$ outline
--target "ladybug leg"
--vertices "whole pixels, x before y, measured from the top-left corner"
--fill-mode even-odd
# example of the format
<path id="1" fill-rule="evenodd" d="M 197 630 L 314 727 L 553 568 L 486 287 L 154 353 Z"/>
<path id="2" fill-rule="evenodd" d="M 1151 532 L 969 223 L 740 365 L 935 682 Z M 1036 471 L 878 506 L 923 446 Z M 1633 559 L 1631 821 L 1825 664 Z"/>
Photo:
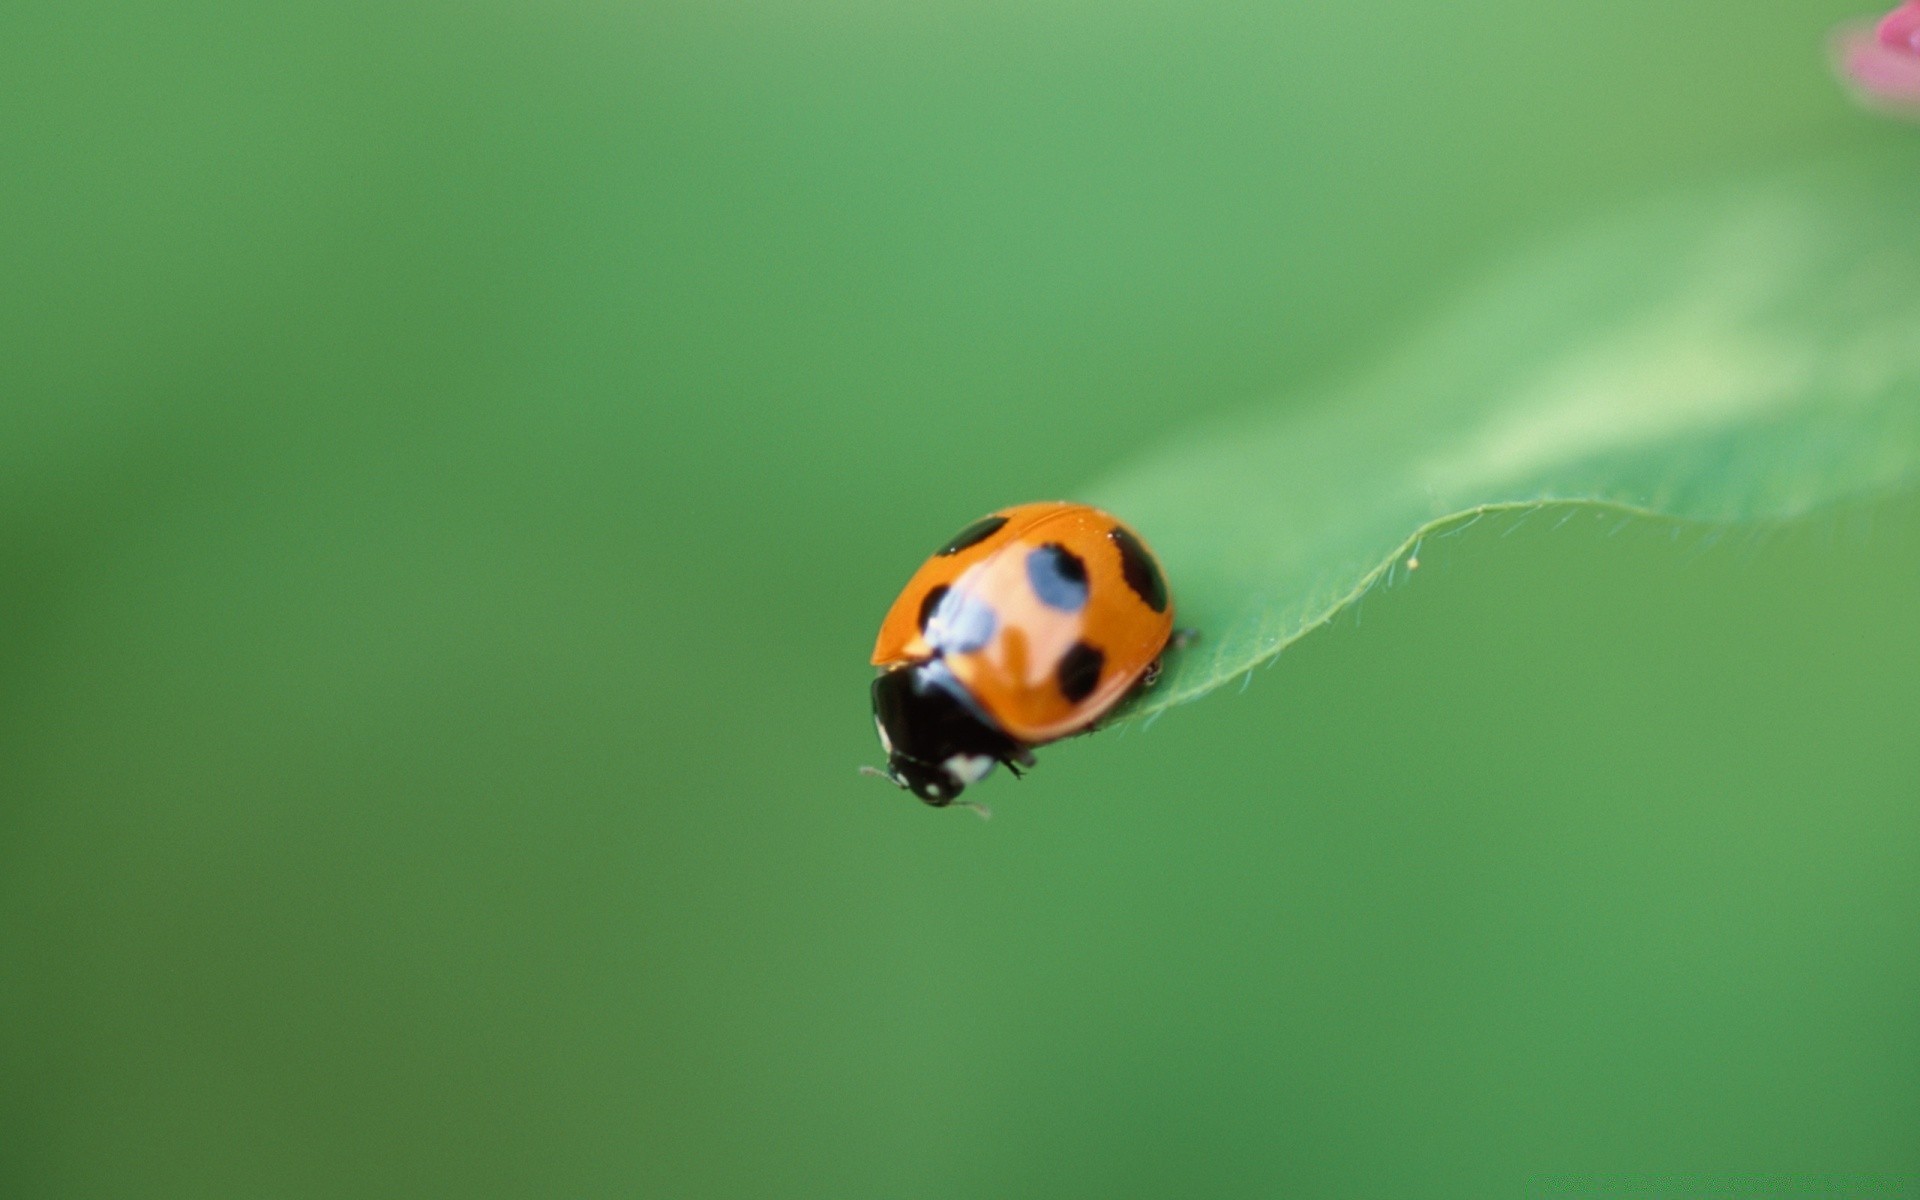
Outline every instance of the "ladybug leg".
<path id="1" fill-rule="evenodd" d="M 1137 696 L 1153 688 L 1161 678 L 1164 666 L 1164 652 L 1163 655 L 1155 658 L 1146 668 L 1129 695 Z M 1199 639 L 1198 631 L 1189 629 L 1176 629 L 1167 643 L 1167 650 L 1176 652 L 1186 649 Z"/>
<path id="2" fill-rule="evenodd" d="M 1037 760 L 1029 748 L 1019 746 L 1011 753 L 998 759 L 1016 779 L 1024 777 L 1023 767 L 1029 769 L 1036 765 Z"/>
<path id="3" fill-rule="evenodd" d="M 1162 676 L 1164 668 L 1164 653 L 1149 664 L 1127 694 L 1126 700 L 1130 701 L 1141 696 L 1154 687 Z M 1200 638 L 1198 631 L 1191 629 L 1175 629 L 1167 644 L 1168 651 L 1180 651 L 1190 646 Z M 1082 736 L 1106 728 L 1118 714 L 1117 710 L 1107 714 L 1073 736 Z"/>

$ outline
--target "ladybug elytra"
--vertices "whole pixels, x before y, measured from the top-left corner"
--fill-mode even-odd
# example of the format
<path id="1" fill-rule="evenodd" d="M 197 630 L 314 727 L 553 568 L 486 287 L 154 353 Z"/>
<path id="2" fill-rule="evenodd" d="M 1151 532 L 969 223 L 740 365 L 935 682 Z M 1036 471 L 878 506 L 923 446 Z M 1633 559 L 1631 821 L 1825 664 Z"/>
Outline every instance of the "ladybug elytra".
<path id="1" fill-rule="evenodd" d="M 889 764 L 879 774 L 934 806 L 947 806 L 1000 764 L 1015 772 L 1034 763 L 1032 748 L 1090 729 L 1132 691 L 1153 681 L 1173 629 L 1173 608 L 1163 572 L 1147 545 L 1119 519 L 1087 505 L 1048 501 L 1002 509 L 967 526 L 919 568 L 883 619 L 871 660 L 881 671 L 871 686 L 875 721 Z"/>

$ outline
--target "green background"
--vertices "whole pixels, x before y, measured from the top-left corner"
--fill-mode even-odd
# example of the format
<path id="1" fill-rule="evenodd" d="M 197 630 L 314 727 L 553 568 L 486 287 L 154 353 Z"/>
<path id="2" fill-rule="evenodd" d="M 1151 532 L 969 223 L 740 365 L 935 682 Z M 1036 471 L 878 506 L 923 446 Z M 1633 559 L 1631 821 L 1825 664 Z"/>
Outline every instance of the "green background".
<path id="1" fill-rule="evenodd" d="M 875 757 L 864 662 L 879 615 L 922 555 L 982 510 L 1075 491 L 1210 414 L 1276 401 L 1366 364 L 1494 264 L 1566 225 L 1650 193 L 1914 135 L 1855 113 L 1828 76 L 1822 43 L 1845 3 L 1388 4 L 730 2 L 278 5 L 78 3 L 9 6 L 0 20 L 0 1195 L 61 1196 L 1464 1196 L 1844 1187 L 1848 1194 L 1920 1195 L 1920 504 L 1906 499 L 1761 537 L 1607 521 L 1480 523 L 1251 682 L 1158 722 L 1050 748 L 1033 778 L 981 788 L 995 821 L 929 810 L 853 771 Z"/>

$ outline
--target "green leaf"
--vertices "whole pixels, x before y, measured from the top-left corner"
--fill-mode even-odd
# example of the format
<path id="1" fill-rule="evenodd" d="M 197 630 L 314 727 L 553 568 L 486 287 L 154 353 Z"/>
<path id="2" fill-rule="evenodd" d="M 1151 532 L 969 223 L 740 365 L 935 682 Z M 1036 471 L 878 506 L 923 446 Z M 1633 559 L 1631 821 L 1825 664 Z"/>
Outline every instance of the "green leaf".
<path id="1" fill-rule="evenodd" d="M 1161 554 L 1174 586 L 1180 623 L 1201 635 L 1128 715 L 1139 717 L 1196 698 L 1275 656 L 1406 562 L 1426 536 L 1493 510 L 1574 503 L 1708 523 L 1777 521 L 1913 485 L 1920 473 L 1920 159 L 1838 166 L 1686 197 L 1642 210 L 1530 258 L 1361 381 L 1307 403 L 1226 422 L 1089 490 L 1089 498 L 1134 522 Z"/>

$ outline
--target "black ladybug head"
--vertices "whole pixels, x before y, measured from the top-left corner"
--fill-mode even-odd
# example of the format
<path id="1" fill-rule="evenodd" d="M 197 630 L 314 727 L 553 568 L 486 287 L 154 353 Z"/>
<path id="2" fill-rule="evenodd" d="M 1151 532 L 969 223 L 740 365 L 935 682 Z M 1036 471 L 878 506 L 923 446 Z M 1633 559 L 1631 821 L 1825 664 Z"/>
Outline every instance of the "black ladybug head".
<path id="1" fill-rule="evenodd" d="M 925 765 L 898 754 L 889 755 L 887 776 L 902 788 L 911 792 L 930 806 L 943 807 L 952 803 L 965 786 L 951 779 L 943 768 Z"/>
<path id="2" fill-rule="evenodd" d="M 873 680 L 872 690 L 876 727 L 890 760 L 884 775 L 928 804 L 939 807 L 951 804 L 969 785 L 985 777 L 996 764 L 1023 756 L 1023 748 L 985 717 L 940 658 L 890 669 Z"/>

